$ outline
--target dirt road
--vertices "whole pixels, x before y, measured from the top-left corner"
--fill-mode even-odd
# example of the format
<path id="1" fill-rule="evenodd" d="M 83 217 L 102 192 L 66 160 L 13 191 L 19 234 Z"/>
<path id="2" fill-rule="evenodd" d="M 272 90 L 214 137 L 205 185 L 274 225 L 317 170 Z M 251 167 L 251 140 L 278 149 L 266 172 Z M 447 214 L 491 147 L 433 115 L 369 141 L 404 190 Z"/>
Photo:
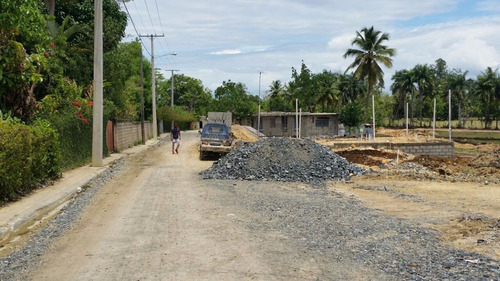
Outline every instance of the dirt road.
<path id="1" fill-rule="evenodd" d="M 128 170 L 103 187 L 76 224 L 59 239 L 41 259 L 40 265 L 29 273 L 30 280 L 437 280 L 484 277 L 493 277 L 500 272 L 499 262 L 477 254 L 460 251 L 442 244 L 435 232 L 413 225 L 405 220 L 366 207 L 356 199 L 324 186 L 312 186 L 296 183 L 279 183 L 240 181 L 202 180 L 198 173 L 211 165 L 212 161 L 198 161 L 197 132 L 185 132 L 179 155 L 170 154 L 169 143 L 130 159 Z M 480 265 L 466 262 L 470 258 L 480 258 Z"/>
<path id="2" fill-rule="evenodd" d="M 252 215 L 232 204 L 224 206 L 214 201 L 213 197 L 224 196 L 210 182 L 202 181 L 198 175 L 200 171 L 209 167 L 211 162 L 199 162 L 196 144 L 198 139 L 196 133 L 187 132 L 184 136 L 180 154 L 171 155 L 168 144 L 133 160 L 133 165 L 120 177 L 104 188 L 74 227 L 56 243 L 43 259 L 43 265 L 29 276 L 34 280 L 248 280 L 252 279 L 265 280 L 281 279 L 294 280 L 310 280 L 317 275 L 317 269 L 307 256 L 302 257 L 289 246 L 285 238 L 275 234 L 264 234 L 250 231 L 243 226 Z M 293 264 L 287 267 L 287 259 Z"/>

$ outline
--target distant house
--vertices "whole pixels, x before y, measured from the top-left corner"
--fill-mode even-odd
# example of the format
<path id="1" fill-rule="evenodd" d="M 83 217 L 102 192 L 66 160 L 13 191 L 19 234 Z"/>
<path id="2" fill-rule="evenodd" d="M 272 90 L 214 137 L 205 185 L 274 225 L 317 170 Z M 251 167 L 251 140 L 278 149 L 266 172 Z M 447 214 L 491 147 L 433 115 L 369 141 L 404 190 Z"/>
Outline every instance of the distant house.
<path id="1" fill-rule="evenodd" d="M 336 113 L 317 113 L 303 112 L 301 116 L 301 137 L 324 136 L 335 136 L 339 135 L 339 115 Z M 297 132 L 295 128 L 296 125 L 295 120 L 296 116 L 295 112 L 261 112 L 260 128 L 260 132 L 266 136 L 287 137 L 296 136 Z M 255 115 L 253 124 L 255 129 L 258 123 Z"/>

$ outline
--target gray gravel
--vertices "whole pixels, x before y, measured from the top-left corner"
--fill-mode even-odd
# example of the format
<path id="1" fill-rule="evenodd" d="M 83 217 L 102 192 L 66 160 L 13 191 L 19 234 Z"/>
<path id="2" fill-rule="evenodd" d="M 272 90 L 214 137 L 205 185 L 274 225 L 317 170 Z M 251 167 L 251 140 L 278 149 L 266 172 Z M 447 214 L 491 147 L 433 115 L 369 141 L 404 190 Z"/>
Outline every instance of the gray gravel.
<path id="1" fill-rule="evenodd" d="M 84 191 L 68 203 L 54 219 L 44 228 L 32 236 L 29 242 L 21 249 L 11 253 L 4 258 L 0 259 L 0 280 L 4 281 L 13 280 L 24 280 L 23 275 L 40 264 L 40 256 L 45 253 L 51 243 L 63 234 L 64 231 L 70 228 L 72 223 L 79 217 L 81 213 L 99 190 L 103 186 L 123 170 L 126 166 L 126 160 L 122 158 L 114 163 L 111 168 L 102 173 L 96 178 L 92 180 L 89 184 L 84 187 Z"/>
<path id="2" fill-rule="evenodd" d="M 356 165 L 350 163 L 344 158 L 331 151 L 329 148 L 307 139 L 277 138 L 266 138 L 254 143 L 247 143 L 216 161 L 213 166 L 200 174 L 205 179 L 237 179 L 271 181 L 288 181 L 313 182 L 329 180 L 349 180 L 351 175 L 362 175 L 366 171 Z"/>
<path id="3" fill-rule="evenodd" d="M 224 181 L 210 180 L 208 185 L 224 192 L 220 204 L 230 204 L 248 209 L 256 214 L 247 227 L 252 231 L 277 232 L 291 240 L 306 255 L 314 257 L 321 269 L 322 273 L 317 280 L 347 280 L 338 274 L 338 264 L 350 264 L 354 269 L 361 265 L 372 269 L 373 276 L 366 276 L 360 280 L 500 280 L 500 262 L 475 253 L 450 248 L 441 244 L 436 231 L 414 226 L 405 220 L 386 215 L 379 211 L 366 208 L 358 201 L 321 187 L 305 186 L 293 182 L 284 187 L 281 183 L 237 181 Z M 470 261 L 479 260 L 477 264 Z"/>

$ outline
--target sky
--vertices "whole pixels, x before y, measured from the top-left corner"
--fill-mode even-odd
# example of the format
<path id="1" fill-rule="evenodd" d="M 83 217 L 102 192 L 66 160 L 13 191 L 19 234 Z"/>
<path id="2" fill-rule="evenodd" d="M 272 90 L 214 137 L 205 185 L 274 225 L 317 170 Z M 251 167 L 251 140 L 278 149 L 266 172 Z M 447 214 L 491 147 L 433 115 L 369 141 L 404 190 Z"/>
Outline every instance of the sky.
<path id="1" fill-rule="evenodd" d="M 172 73 L 167 70 L 176 69 L 179 73 L 202 80 L 204 86 L 213 91 L 225 81 L 241 82 L 245 84 L 250 94 L 264 97 L 272 81 L 281 80 L 284 84 L 291 80 L 292 67 L 300 69 L 302 60 L 314 74 L 325 70 L 343 73 L 353 58 L 344 59 L 343 55 L 347 49 L 352 47 L 351 42 L 362 28 L 372 26 L 377 30 L 390 34 L 386 45 L 397 50 L 391 69 L 383 67 L 385 88 L 388 93 L 392 76 L 397 70 L 413 68 L 416 64 L 434 64 L 439 57 L 446 61 L 449 69 L 469 70 L 468 78 L 475 78 L 488 67 L 500 68 L 500 0 L 271 0 L 192 0 L 178 1 L 156 0 L 133 0 L 125 4 L 130 16 L 124 41 L 134 40 L 138 34 L 164 34 L 154 40 L 155 67 L 168 78 Z M 142 38 L 146 56 L 150 59 L 151 43 L 150 38 Z M 121 9 L 126 10 L 122 2 Z"/>

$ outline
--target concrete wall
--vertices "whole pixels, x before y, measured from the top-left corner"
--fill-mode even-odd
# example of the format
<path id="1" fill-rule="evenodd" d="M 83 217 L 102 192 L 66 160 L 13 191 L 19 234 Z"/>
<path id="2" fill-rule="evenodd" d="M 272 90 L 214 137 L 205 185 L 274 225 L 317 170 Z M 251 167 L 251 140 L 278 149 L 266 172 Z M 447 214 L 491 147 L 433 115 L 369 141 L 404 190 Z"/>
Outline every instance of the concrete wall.
<path id="1" fill-rule="evenodd" d="M 281 116 L 261 116 L 261 131 L 265 136 L 288 137 L 296 135 L 295 126 L 295 115 L 283 115 Z M 319 116 L 313 116 L 303 115 L 301 119 L 301 137 L 320 136 L 333 136 L 337 134 L 338 130 L 338 116 L 323 116 L 329 119 L 327 127 L 316 127 L 316 119 Z M 286 117 L 287 122 L 286 126 L 283 125 L 283 121 Z M 255 120 L 254 124 L 256 127 L 257 123 Z M 274 121 L 274 127 L 272 125 Z"/>
<path id="2" fill-rule="evenodd" d="M 141 127 L 141 122 L 123 121 L 117 121 L 114 125 L 114 146 L 117 153 L 133 146 L 138 142 L 142 142 Z M 144 123 L 145 132 L 145 136 L 146 140 L 153 138 L 153 128 L 152 123 L 153 122 L 149 121 Z"/>
<path id="3" fill-rule="evenodd" d="M 332 145 L 329 145 L 330 148 L 335 149 L 347 148 L 353 145 L 357 147 L 370 147 L 376 149 L 384 148 L 385 149 L 390 149 L 395 151 L 399 150 L 403 152 L 412 154 L 417 155 L 430 155 L 440 157 L 454 157 L 454 142 L 439 142 L 417 143 L 388 143 L 366 142 L 354 142 L 350 143 L 344 142 L 346 143 L 336 143 Z"/>

